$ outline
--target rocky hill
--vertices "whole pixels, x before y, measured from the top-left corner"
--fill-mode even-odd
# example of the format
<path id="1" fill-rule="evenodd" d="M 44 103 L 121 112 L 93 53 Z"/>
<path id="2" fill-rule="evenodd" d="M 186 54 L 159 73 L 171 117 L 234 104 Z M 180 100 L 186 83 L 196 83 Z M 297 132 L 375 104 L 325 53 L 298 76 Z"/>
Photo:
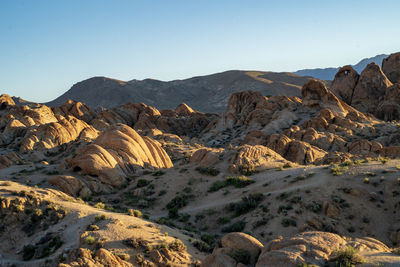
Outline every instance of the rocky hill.
<path id="1" fill-rule="evenodd" d="M 276 95 L 299 96 L 301 87 L 309 78 L 289 73 L 281 73 L 250 71 L 228 71 L 211 75 L 194 77 L 189 79 L 181 80 L 176 80 L 167 82 L 151 79 L 126 81 L 120 81 L 104 77 L 96 77 L 77 83 L 69 90 L 61 96 L 46 104 L 50 106 L 59 106 L 69 99 L 85 103 L 92 108 L 101 106 L 107 108 L 119 106 L 129 102 L 142 103 L 164 109 L 171 109 L 183 102 L 196 109 L 205 112 L 220 112 L 224 110 L 228 99 L 232 93 L 247 90 L 251 90 L 258 91 L 264 95 Z"/>
<path id="2" fill-rule="evenodd" d="M 323 80 L 333 80 L 336 73 L 339 71 L 340 67 L 332 67 L 330 68 L 325 68 L 307 69 L 299 70 L 294 72 L 294 74 L 296 74 L 304 76 L 309 76 L 317 78 Z M 373 63 L 378 64 L 376 65 L 382 66 L 382 60 L 387 57 L 389 56 L 385 54 L 381 54 L 374 57 L 361 59 L 361 61 L 354 65 L 352 65 L 352 67 L 356 72 L 361 73 L 365 68 L 368 64 Z"/>
<path id="3" fill-rule="evenodd" d="M 16 102 L 7 95 L 0 95 L 0 244 L 0 266 L 226 266 L 230 267 L 257 266 L 400 266 L 400 219 L 398 210 L 400 201 L 400 132 L 399 113 L 400 52 L 384 59 L 382 67 L 370 62 L 359 75 L 350 65 L 340 68 L 329 89 L 319 80 L 309 79 L 302 85 L 299 96 L 266 96 L 257 91 L 234 92 L 229 97 L 224 111 L 220 114 L 201 112 L 182 102 L 173 109 L 160 109 L 141 103 L 130 103 L 106 109 L 94 109 L 81 102 L 69 100 L 55 107 L 20 101 Z M 107 80 L 112 84 L 123 82 Z"/>

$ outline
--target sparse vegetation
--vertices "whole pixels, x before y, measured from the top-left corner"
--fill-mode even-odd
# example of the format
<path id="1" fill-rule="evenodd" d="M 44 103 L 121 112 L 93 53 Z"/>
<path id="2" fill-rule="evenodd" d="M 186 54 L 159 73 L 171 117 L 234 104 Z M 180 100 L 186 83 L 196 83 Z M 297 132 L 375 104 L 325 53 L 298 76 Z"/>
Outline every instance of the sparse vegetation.
<path id="1" fill-rule="evenodd" d="M 330 261 L 328 262 L 332 262 L 337 266 L 349 267 L 358 265 L 364 263 L 365 261 L 363 258 L 358 255 L 359 250 L 355 248 L 350 246 L 348 246 L 345 248 L 334 252 L 332 258 L 328 260 Z"/>
<path id="2" fill-rule="evenodd" d="M 196 167 L 196 171 L 198 171 L 200 173 L 205 175 L 216 176 L 220 173 L 220 171 L 214 167 Z"/>
<path id="3" fill-rule="evenodd" d="M 239 232 L 243 231 L 246 225 L 246 222 L 244 221 L 239 221 L 230 225 L 223 228 L 222 227 L 222 232 L 226 233 L 231 232 Z"/>
<path id="4" fill-rule="evenodd" d="M 330 169 L 331 173 L 335 176 L 339 176 L 344 174 L 348 169 L 350 167 L 346 166 L 343 166 L 337 165 L 335 166 Z"/>
<path id="5" fill-rule="evenodd" d="M 87 236 L 85 239 L 85 243 L 88 245 L 92 245 L 95 244 L 96 240 L 95 237 L 91 236 Z"/>
<path id="6" fill-rule="evenodd" d="M 256 193 L 243 197 L 240 202 L 232 203 L 231 203 L 227 206 L 227 210 L 231 212 L 234 212 L 234 216 L 236 217 L 249 212 L 250 211 L 255 209 L 261 202 L 264 198 L 264 195 L 261 193 Z"/>
<path id="7" fill-rule="evenodd" d="M 237 249 L 239 250 L 235 250 L 229 255 L 239 263 L 242 263 L 246 265 L 249 264 L 250 264 L 250 260 L 251 256 L 249 252 L 249 251 L 241 249 Z"/>
<path id="8" fill-rule="evenodd" d="M 231 176 L 227 177 L 224 181 L 216 181 L 213 183 L 208 191 L 211 192 L 215 192 L 221 189 L 222 188 L 230 186 L 233 186 L 237 188 L 242 188 L 247 186 L 255 182 L 255 181 L 247 177 L 247 176 L 242 175 L 240 176 Z"/>

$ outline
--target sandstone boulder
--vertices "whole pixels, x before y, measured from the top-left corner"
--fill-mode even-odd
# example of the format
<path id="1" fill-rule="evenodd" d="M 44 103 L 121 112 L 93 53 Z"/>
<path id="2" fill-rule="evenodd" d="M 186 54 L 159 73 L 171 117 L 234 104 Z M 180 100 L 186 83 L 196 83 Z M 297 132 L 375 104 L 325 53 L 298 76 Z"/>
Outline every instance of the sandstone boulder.
<path id="1" fill-rule="evenodd" d="M 375 114 L 377 108 L 379 104 L 383 99 L 385 95 L 386 91 L 388 87 L 392 86 L 392 84 L 382 71 L 379 66 L 374 63 L 369 63 L 361 74 L 356 87 L 355 87 L 352 100 L 351 105 L 360 111 Z"/>
<path id="2" fill-rule="evenodd" d="M 53 112 L 56 114 L 66 117 L 69 115 L 71 115 L 75 117 L 88 123 L 95 117 L 96 113 L 89 108 L 89 107 L 84 104 L 83 103 L 71 100 L 67 100 L 62 106 L 53 108 Z"/>
<path id="3" fill-rule="evenodd" d="M 347 113 L 341 101 L 330 91 L 326 87 L 324 83 L 318 80 L 312 79 L 303 85 L 301 93 L 302 93 L 302 100 L 303 106 L 322 109 L 329 109 L 336 115 L 346 115 Z"/>
<path id="4" fill-rule="evenodd" d="M 359 78 L 359 74 L 349 65 L 348 65 L 339 69 L 339 70 L 336 74 L 332 83 L 330 87 L 330 89 L 334 94 L 345 102 L 350 105 L 352 101 L 353 92 L 355 88 Z"/>
<path id="5" fill-rule="evenodd" d="M 251 236 L 247 234 L 238 232 L 235 232 L 224 235 L 221 240 L 221 244 L 223 248 L 230 248 L 233 250 L 244 250 L 249 252 L 250 256 L 250 264 L 254 264 L 256 262 L 261 250 L 264 246 L 258 240 Z"/>
<path id="6" fill-rule="evenodd" d="M 165 151 L 158 142 L 148 137 L 142 137 L 134 130 L 128 126 L 120 124 L 114 126 L 110 129 L 102 133 L 92 144 L 85 146 L 80 149 L 75 157 L 67 159 L 68 164 L 72 167 L 73 170 L 80 171 L 84 174 L 91 175 L 99 178 L 104 183 L 119 187 L 125 180 L 124 176 L 135 173 L 137 168 L 169 168 L 173 166 L 169 157 Z"/>
<path id="7" fill-rule="evenodd" d="M 399 120 L 400 118 L 400 83 L 396 83 L 386 89 L 386 92 L 383 100 L 379 105 L 377 109 L 376 114 L 377 117 L 386 121 Z"/>
<path id="8" fill-rule="evenodd" d="M 391 55 L 383 60 L 382 65 L 382 70 L 390 81 L 393 83 L 400 83 L 400 52 L 392 54 Z"/>

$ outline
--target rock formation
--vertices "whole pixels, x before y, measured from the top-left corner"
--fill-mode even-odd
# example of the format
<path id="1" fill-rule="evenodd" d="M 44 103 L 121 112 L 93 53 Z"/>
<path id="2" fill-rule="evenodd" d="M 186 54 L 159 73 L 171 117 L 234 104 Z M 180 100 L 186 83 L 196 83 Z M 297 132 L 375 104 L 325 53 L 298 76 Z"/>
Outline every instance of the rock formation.
<path id="1" fill-rule="evenodd" d="M 396 53 L 392 54 L 383 60 L 382 65 L 382 70 L 390 81 L 393 83 L 400 83 L 400 53 Z"/>
<path id="2" fill-rule="evenodd" d="M 348 104 L 351 105 L 353 94 L 354 89 L 356 86 L 359 79 L 359 75 L 351 66 L 347 65 L 339 69 L 334 78 L 330 87 L 330 90 L 338 97 Z"/>
<path id="3" fill-rule="evenodd" d="M 97 177 L 102 182 L 114 186 L 119 186 L 124 182 L 126 176 L 134 174 L 138 168 L 169 168 L 173 166 L 169 157 L 159 143 L 147 137 L 142 137 L 134 130 L 127 125 L 117 124 L 108 130 L 102 133 L 94 142 L 83 147 L 78 151 L 76 156 L 66 160 L 72 169 L 80 172 L 85 175 L 89 175 Z"/>

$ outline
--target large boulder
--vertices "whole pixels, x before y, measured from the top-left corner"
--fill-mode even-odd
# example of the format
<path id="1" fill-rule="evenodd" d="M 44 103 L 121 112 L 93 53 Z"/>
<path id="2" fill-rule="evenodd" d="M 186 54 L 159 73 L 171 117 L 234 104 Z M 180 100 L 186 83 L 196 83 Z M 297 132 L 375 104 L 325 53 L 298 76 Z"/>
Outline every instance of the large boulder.
<path id="1" fill-rule="evenodd" d="M 387 88 L 385 94 L 384 99 L 379 105 L 377 109 L 376 114 L 377 117 L 386 121 L 399 120 L 400 118 L 400 84 L 398 83 L 397 83 Z"/>
<path id="2" fill-rule="evenodd" d="M 96 115 L 94 111 L 92 111 L 89 107 L 84 104 L 83 103 L 71 100 L 67 100 L 62 106 L 53 108 L 53 113 L 61 115 L 65 117 L 69 115 L 71 115 L 86 122 L 90 122 L 95 116 Z"/>
<path id="3" fill-rule="evenodd" d="M 233 155 L 231 159 L 232 164 L 230 168 L 232 172 L 236 173 L 238 172 L 247 173 L 245 172 L 259 171 L 272 168 L 275 168 L 287 162 L 283 157 L 276 152 L 269 148 L 265 146 L 259 145 L 251 146 L 253 145 L 244 145 L 239 147 Z"/>
<path id="4" fill-rule="evenodd" d="M 349 65 L 348 65 L 339 69 L 339 70 L 336 74 L 334 79 L 330 87 L 330 89 L 334 94 L 345 102 L 350 105 L 351 104 L 354 88 L 355 88 L 359 78 L 359 74 Z"/>
<path id="5" fill-rule="evenodd" d="M 226 248 L 230 248 L 233 250 L 244 250 L 248 252 L 250 256 L 250 264 L 254 264 L 256 261 L 263 247 L 262 243 L 253 237 L 247 234 L 239 232 L 235 232 L 227 234 L 226 235 L 222 237 L 221 242 L 222 247 Z"/>
<path id="6" fill-rule="evenodd" d="M 63 116 L 57 115 L 57 122 L 53 122 L 46 124 L 40 125 L 39 127 L 30 129 L 21 142 L 20 151 L 24 153 L 34 150 L 38 150 L 51 149 L 78 139 L 90 140 L 95 139 L 98 135 L 98 131 L 87 123 L 72 116 L 68 116 L 64 118 Z"/>
<path id="7" fill-rule="evenodd" d="M 328 90 L 323 82 L 319 80 L 312 79 L 303 85 L 302 90 L 302 101 L 303 107 L 316 108 L 320 110 L 329 110 L 335 116 L 339 116 L 343 117 L 347 116 L 350 112 L 356 112 L 354 109 L 336 96 L 329 90 Z"/>
<path id="8" fill-rule="evenodd" d="M 382 70 L 390 81 L 393 83 L 400 83 L 400 52 L 392 54 L 391 55 L 383 60 L 382 65 Z"/>
<path id="9" fill-rule="evenodd" d="M 75 157 L 66 160 L 73 170 L 80 171 L 84 174 L 91 175 L 99 178 L 104 183 L 114 186 L 120 186 L 125 180 L 125 176 L 131 174 L 135 173 L 138 168 L 148 168 L 152 169 L 165 168 L 171 168 L 173 165 L 168 155 L 158 142 L 148 137 L 141 137 L 137 132 L 127 125 L 119 124 L 112 127 L 108 130 L 102 133 L 92 144 L 82 147 L 77 153 Z"/>
<path id="10" fill-rule="evenodd" d="M 375 113 L 379 104 L 383 99 L 385 95 L 386 91 L 392 84 L 382 71 L 378 65 L 374 63 L 369 63 L 361 74 L 358 82 L 356 87 L 355 87 L 352 100 L 351 105 L 357 109 L 362 112 L 367 112 L 372 114 L 376 114 Z"/>

